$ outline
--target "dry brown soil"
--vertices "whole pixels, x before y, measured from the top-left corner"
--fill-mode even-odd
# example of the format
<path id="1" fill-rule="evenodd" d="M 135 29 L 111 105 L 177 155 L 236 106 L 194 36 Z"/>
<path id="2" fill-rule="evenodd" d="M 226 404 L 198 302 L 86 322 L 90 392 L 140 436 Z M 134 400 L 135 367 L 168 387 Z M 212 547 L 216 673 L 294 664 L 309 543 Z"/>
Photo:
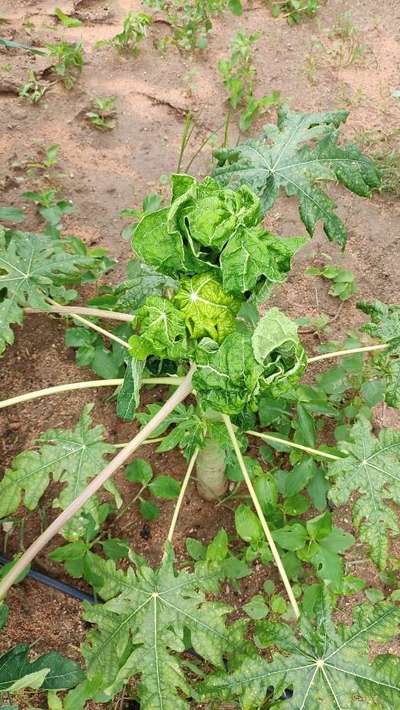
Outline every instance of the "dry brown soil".
<path id="1" fill-rule="evenodd" d="M 381 131 L 390 135 L 399 127 L 400 105 L 390 94 L 400 87 L 400 6 L 398 0 L 327 0 L 316 17 L 290 29 L 284 19 L 273 19 L 268 8 L 260 1 L 247 5 L 242 18 L 227 15 L 216 20 L 207 51 L 184 55 L 172 47 L 162 56 L 156 46 L 166 27 L 155 23 L 136 58 L 122 56 L 111 48 L 95 49 L 96 41 L 114 36 L 128 10 L 139 10 L 139 2 L 86 0 L 76 4 L 85 22 L 79 29 L 65 29 L 53 19 L 55 0 L 1 0 L 0 15 L 9 21 L 0 27 L 2 36 L 41 46 L 61 39 L 84 41 L 86 66 L 72 92 L 56 84 L 36 107 L 17 97 L 17 87 L 24 82 L 29 67 L 40 73 L 49 62 L 22 52 L 0 50 L 0 205 L 20 205 L 22 191 L 54 185 L 75 204 L 75 212 L 64 220 L 67 233 L 74 233 L 91 245 L 106 246 L 119 263 L 114 279 L 122 276 L 130 250 L 119 234 L 125 222 L 118 216 L 122 208 L 138 206 L 148 191 L 165 190 L 159 178 L 176 170 L 184 115 L 191 111 L 196 123 L 194 148 L 209 132 L 221 128 L 227 105 L 215 64 L 228 53 L 229 41 L 236 30 L 263 32 L 254 54 L 258 74 L 257 96 L 277 88 L 295 110 L 328 110 L 345 106 L 351 113 L 343 133 L 350 138 L 363 131 Z M 338 302 L 327 294 L 327 284 L 304 277 L 304 269 L 314 255 L 328 254 L 355 272 L 361 297 L 399 302 L 398 279 L 400 248 L 400 203 L 394 196 L 379 194 L 365 201 L 337 188 L 339 211 L 349 228 L 349 242 L 344 256 L 319 233 L 297 261 L 294 271 L 274 300 L 292 316 L 337 315 Z M 77 368 L 73 352 L 63 345 L 64 326 L 58 319 L 37 315 L 27 317 L 23 332 L 18 329 L 15 345 L 8 350 L 0 365 L 0 397 L 61 383 L 93 378 L 91 371 Z M 10 623 L 0 642 L 3 649 L 18 641 L 37 640 L 37 651 L 55 649 L 77 658 L 84 630 L 79 617 L 79 603 L 29 580 L 9 592 Z M 73 426 L 84 403 L 95 402 L 94 421 L 105 424 L 109 441 L 123 441 L 132 436 L 132 426 L 119 422 L 105 392 L 89 392 L 59 395 L 5 410 L 0 419 L 2 469 L 21 450 L 31 445 L 38 433 L 51 427 Z M 232 531 L 232 511 L 201 501 L 192 484 L 179 520 L 176 543 L 178 555 L 182 557 L 187 534 L 208 542 L 222 524 Z M 121 526 L 133 521 L 126 534 L 134 548 L 154 563 L 158 561 L 174 504 L 166 502 L 158 522 L 150 525 L 149 539 L 133 512 L 121 520 Z M 103 134 L 91 128 L 83 118 L 94 96 L 117 96 L 117 123 L 114 130 Z M 281 235 L 305 233 L 294 204 L 281 198 L 267 217 L 267 225 Z M 51 144 L 60 145 L 60 164 L 48 180 L 44 175 L 27 176 L 26 166 Z M 353 300 L 346 302 L 332 326 L 332 335 L 341 338 L 362 321 Z M 155 471 L 181 477 L 185 466 L 180 455 L 149 453 Z M 330 34 L 345 12 L 350 10 L 358 56 L 352 58 L 350 41 Z M 261 568 L 242 585 L 241 599 L 252 596 L 265 576 Z M 66 580 L 63 569 L 41 554 L 35 567 Z M 204 151 L 192 166 L 195 176 L 207 175 L 211 162 L 210 152 Z M 25 547 L 39 530 L 39 517 L 35 514 L 26 517 Z M 356 568 L 372 584 L 378 584 L 377 573 L 365 559 Z M 338 514 L 338 521 L 350 530 L 351 510 Z M 27 225 L 34 230 L 40 223 L 31 209 Z M 307 346 L 311 352 L 318 346 L 318 339 L 308 335 Z M 17 549 L 19 543 L 15 536 L 8 542 L 8 551 Z M 72 13 L 73 2 L 65 0 L 61 9 Z M 126 495 L 130 495 L 119 474 L 115 477 Z M 159 392 L 150 392 L 146 401 L 156 399 Z M 229 602 L 236 602 L 232 590 L 227 590 Z"/>

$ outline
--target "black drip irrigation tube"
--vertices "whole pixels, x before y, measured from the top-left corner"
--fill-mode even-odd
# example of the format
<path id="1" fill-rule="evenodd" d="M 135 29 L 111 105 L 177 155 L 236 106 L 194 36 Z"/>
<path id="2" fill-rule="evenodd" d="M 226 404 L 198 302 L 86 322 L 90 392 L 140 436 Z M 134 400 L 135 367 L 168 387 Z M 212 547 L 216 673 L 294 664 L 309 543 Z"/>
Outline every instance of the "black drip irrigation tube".
<path id="1" fill-rule="evenodd" d="M 92 604 L 97 603 L 93 595 L 81 591 L 65 583 L 51 577 L 43 573 L 34 570 L 30 570 L 27 576 L 51 588 L 63 593 L 80 601 L 87 601 Z M 0 567 L 10 563 L 12 561 L 0 555 Z"/>

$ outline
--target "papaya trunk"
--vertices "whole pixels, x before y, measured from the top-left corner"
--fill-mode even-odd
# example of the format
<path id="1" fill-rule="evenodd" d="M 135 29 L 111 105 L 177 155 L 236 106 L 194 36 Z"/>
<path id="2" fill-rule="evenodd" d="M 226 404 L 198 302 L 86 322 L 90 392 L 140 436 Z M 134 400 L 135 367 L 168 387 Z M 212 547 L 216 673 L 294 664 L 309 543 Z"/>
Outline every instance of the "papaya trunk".
<path id="1" fill-rule="evenodd" d="M 224 494 L 227 488 L 227 480 L 225 476 L 225 466 L 226 454 L 223 448 L 212 437 L 206 437 L 205 442 L 198 455 L 196 464 L 197 484 L 199 494 L 206 500 L 213 500 L 217 499 Z"/>

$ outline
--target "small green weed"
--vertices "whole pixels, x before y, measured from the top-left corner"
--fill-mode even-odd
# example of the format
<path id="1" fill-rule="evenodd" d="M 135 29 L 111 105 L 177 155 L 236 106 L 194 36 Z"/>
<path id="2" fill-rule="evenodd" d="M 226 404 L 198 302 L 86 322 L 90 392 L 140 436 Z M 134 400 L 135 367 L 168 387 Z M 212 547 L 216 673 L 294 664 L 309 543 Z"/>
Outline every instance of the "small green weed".
<path id="1" fill-rule="evenodd" d="M 123 22 L 122 31 L 109 40 L 104 40 L 97 43 L 96 47 L 107 46 L 111 46 L 121 52 L 131 52 L 134 56 L 138 53 L 140 44 L 147 33 L 147 27 L 151 24 L 152 20 L 150 15 L 143 13 L 136 14 L 129 12 Z"/>
<path id="2" fill-rule="evenodd" d="M 331 67 L 336 67 L 344 68 L 356 64 L 362 64 L 366 61 L 369 51 L 368 47 L 360 41 L 360 34 L 358 29 L 353 23 L 350 12 L 339 16 L 336 23 L 330 31 L 325 33 L 325 37 L 321 35 L 313 39 L 311 52 L 307 55 L 305 65 L 305 72 L 311 83 L 315 83 L 318 69 L 325 69 Z"/>
<path id="3" fill-rule="evenodd" d="M 41 171 L 45 172 L 58 165 L 58 160 L 59 144 L 54 144 L 45 149 L 40 149 L 40 158 L 43 154 L 43 160 L 38 159 L 35 161 L 30 160 L 27 164 L 27 171 L 28 175 L 32 175 L 37 171 Z"/>
<path id="4" fill-rule="evenodd" d="M 70 43 L 62 41 L 62 42 L 47 45 L 49 56 L 54 59 L 53 71 L 63 82 L 66 89 L 72 89 L 79 75 L 82 71 L 84 62 L 83 55 L 83 48 L 82 43 Z"/>
<path id="5" fill-rule="evenodd" d="M 343 301 L 347 300 L 358 291 L 354 275 L 352 271 L 335 265 L 328 264 L 321 267 L 315 266 L 309 267 L 306 271 L 306 276 L 319 276 L 332 281 L 332 285 L 329 291 L 331 296 L 340 298 Z"/>
<path id="6" fill-rule="evenodd" d="M 42 82 L 37 79 L 35 74 L 33 70 L 28 70 L 28 76 L 27 81 L 22 85 L 19 91 L 19 96 L 22 98 L 28 99 L 31 103 L 36 104 L 39 102 L 51 86 L 49 82 Z"/>
<path id="7" fill-rule="evenodd" d="M 159 43 L 160 49 L 164 50 L 171 43 L 186 51 L 206 48 L 208 43 L 208 35 L 212 28 L 212 17 L 220 14 L 228 7 L 234 15 L 239 15 L 243 12 L 240 0 L 185 0 L 181 2 L 177 0 L 143 0 L 147 6 L 163 13 L 165 20 L 171 27 L 172 33 Z"/>
<path id="8" fill-rule="evenodd" d="M 105 131 L 112 130 L 115 126 L 115 119 L 116 113 L 115 106 L 116 96 L 104 97 L 106 98 L 95 97 L 92 103 L 93 110 L 86 113 L 86 117 L 92 126 L 99 130 Z"/>
<path id="9" fill-rule="evenodd" d="M 81 26 L 82 22 L 78 19 L 70 16 L 64 13 L 60 8 L 56 7 L 54 11 L 54 14 L 57 18 L 65 27 L 70 28 Z"/>
<path id="10" fill-rule="evenodd" d="M 400 194 L 400 129 L 396 129 L 387 133 L 381 130 L 375 131 L 367 131 L 359 132 L 355 137 L 355 143 L 364 151 L 372 157 L 379 167 L 382 175 L 381 192 L 399 196 Z"/>
<path id="11" fill-rule="evenodd" d="M 306 17 L 313 17 L 321 6 L 319 0 L 273 0 L 271 6 L 271 10 L 274 17 L 282 16 L 286 18 L 288 23 L 293 25 L 298 23 Z"/>
<path id="12" fill-rule="evenodd" d="M 29 201 L 33 202 L 36 206 L 40 215 L 48 224 L 50 229 L 58 226 L 63 216 L 72 213 L 74 209 L 70 200 L 61 200 L 57 199 L 57 189 L 51 188 L 40 192 L 28 191 L 22 194 L 22 198 Z"/>
<path id="13" fill-rule="evenodd" d="M 269 95 L 256 99 L 253 94 L 255 88 L 256 74 L 256 69 L 253 61 L 252 48 L 261 36 L 259 32 L 248 35 L 240 31 L 234 35 L 231 44 L 231 57 L 219 60 L 218 70 L 222 77 L 224 86 L 228 93 L 229 112 L 227 116 L 225 131 L 225 145 L 231 110 L 241 109 L 239 124 L 241 132 L 247 132 L 256 118 L 273 106 L 280 105 L 280 92 L 274 91 Z"/>

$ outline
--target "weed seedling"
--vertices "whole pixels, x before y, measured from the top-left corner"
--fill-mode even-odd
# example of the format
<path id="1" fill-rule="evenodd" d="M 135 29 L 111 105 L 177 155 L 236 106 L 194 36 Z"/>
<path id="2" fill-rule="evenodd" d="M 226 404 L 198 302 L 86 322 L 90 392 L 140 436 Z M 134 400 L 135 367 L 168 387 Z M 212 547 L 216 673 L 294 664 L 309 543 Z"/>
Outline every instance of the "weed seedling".
<path id="1" fill-rule="evenodd" d="M 206 48 L 208 44 L 208 35 L 212 29 L 212 17 L 220 14 L 228 7 L 234 15 L 240 15 L 242 11 L 241 0 L 183 0 L 183 3 L 178 0 L 144 0 L 146 5 L 163 13 L 165 20 L 171 27 L 171 32 L 160 44 L 160 49 L 165 50 L 169 44 L 173 43 L 181 49 L 189 51 Z"/>
<path id="2" fill-rule="evenodd" d="M 115 126 L 115 119 L 116 113 L 115 106 L 116 96 L 104 97 L 106 98 L 95 97 L 92 103 L 92 110 L 86 113 L 86 117 L 92 126 L 99 130 L 104 131 L 112 130 Z"/>
<path id="3" fill-rule="evenodd" d="M 56 7 L 54 13 L 57 18 L 65 27 L 70 28 L 78 27 L 82 25 L 82 22 L 78 19 L 70 16 L 63 12 L 60 8 Z"/>
<path id="4" fill-rule="evenodd" d="M 218 61 L 218 70 L 222 77 L 224 86 L 228 94 L 229 111 L 226 116 L 224 145 L 227 144 L 228 131 L 231 112 L 240 109 L 239 125 L 241 132 L 247 132 L 256 118 L 272 107 L 280 104 L 280 92 L 273 91 L 270 95 L 256 99 L 253 93 L 255 88 L 256 72 L 253 59 L 252 48 L 261 36 L 261 32 L 247 35 L 239 30 L 233 38 L 231 44 L 231 57 Z"/>
<path id="5" fill-rule="evenodd" d="M 111 46 L 121 52 L 129 52 L 136 56 L 139 51 L 140 44 L 146 35 L 148 26 L 152 23 L 152 18 L 150 15 L 143 13 L 134 14 L 133 12 L 129 12 L 123 22 L 122 31 L 109 40 L 103 40 L 97 43 L 96 47 L 107 46 Z"/>
<path id="6" fill-rule="evenodd" d="M 70 43 L 62 41 L 62 42 L 47 45 L 49 56 L 54 60 L 53 71 L 62 81 L 66 89 L 72 89 L 79 75 L 82 71 L 84 62 L 83 55 L 83 48 L 82 43 Z"/>
<path id="7" fill-rule="evenodd" d="M 272 15 L 275 17 L 283 17 L 287 19 L 288 24 L 297 24 L 306 17 L 314 17 L 320 6 L 320 0 L 272 0 L 271 9 Z"/>
<path id="8" fill-rule="evenodd" d="M 358 146 L 373 158 L 379 167 L 382 175 L 381 188 L 381 192 L 391 194 L 395 196 L 400 195 L 400 129 L 396 129 L 387 132 L 381 131 L 367 131 L 359 132 L 355 137 L 355 141 Z"/>
<path id="9" fill-rule="evenodd" d="M 26 82 L 22 85 L 19 91 L 19 96 L 23 98 L 28 99 L 31 103 L 36 104 L 39 102 L 52 85 L 48 82 L 42 82 L 37 79 L 33 70 L 28 70 L 28 78 Z"/>
<path id="10" fill-rule="evenodd" d="M 329 291 L 330 296 L 341 298 L 339 299 L 343 301 L 347 300 L 358 291 L 354 275 L 352 271 L 332 264 L 322 266 L 322 268 L 315 266 L 309 267 L 306 271 L 306 276 L 319 276 L 332 281 L 332 285 Z"/>

